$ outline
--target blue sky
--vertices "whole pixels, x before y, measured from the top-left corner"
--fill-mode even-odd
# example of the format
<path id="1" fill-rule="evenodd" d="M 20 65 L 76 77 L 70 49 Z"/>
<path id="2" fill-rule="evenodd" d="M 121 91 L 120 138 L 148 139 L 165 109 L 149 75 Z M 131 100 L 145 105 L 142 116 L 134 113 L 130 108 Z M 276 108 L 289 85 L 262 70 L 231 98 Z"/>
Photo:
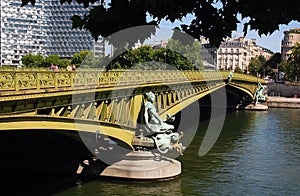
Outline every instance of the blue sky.
<path id="1" fill-rule="evenodd" d="M 263 35 L 260 37 L 256 31 L 248 31 L 246 35 L 243 34 L 243 22 L 247 20 L 243 20 L 240 24 L 238 24 L 237 30 L 232 32 L 232 37 L 237 36 L 246 36 L 247 38 L 256 39 L 257 46 L 258 45 L 264 47 L 274 52 L 280 52 L 281 50 L 281 42 L 284 36 L 283 32 L 292 28 L 300 28 L 300 22 L 294 21 L 291 22 L 287 25 L 281 25 L 279 26 L 279 30 L 274 31 L 272 34 L 268 35 Z M 191 20 L 193 16 L 189 14 L 189 16 L 183 19 L 182 22 L 178 21 L 176 21 L 173 25 L 171 22 L 167 21 L 161 21 L 160 26 L 161 29 L 154 38 L 152 38 L 146 42 L 149 43 L 154 41 L 158 41 L 164 39 L 169 39 L 172 35 L 172 31 L 170 30 L 181 23 L 189 23 Z"/>
<path id="2" fill-rule="evenodd" d="M 293 28 L 300 28 L 300 23 L 296 21 L 292 21 L 287 25 L 280 25 L 279 30 L 276 31 L 269 35 L 264 35 L 260 37 L 256 31 L 249 31 L 246 36 L 246 37 L 254 39 L 258 40 L 257 41 L 257 45 L 259 45 L 266 48 L 271 50 L 274 52 L 280 52 L 281 50 L 281 42 L 284 36 L 284 31 Z M 240 29 L 238 29 L 238 31 L 242 32 L 242 28 Z"/>

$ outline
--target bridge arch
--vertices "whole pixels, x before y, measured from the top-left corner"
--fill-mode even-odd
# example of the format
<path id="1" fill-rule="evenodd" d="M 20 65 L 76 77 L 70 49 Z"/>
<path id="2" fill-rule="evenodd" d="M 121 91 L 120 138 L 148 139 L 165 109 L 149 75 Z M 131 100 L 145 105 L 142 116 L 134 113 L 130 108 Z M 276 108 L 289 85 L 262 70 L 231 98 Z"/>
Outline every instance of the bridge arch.
<path id="1" fill-rule="evenodd" d="M 30 130 L 36 130 L 41 131 L 45 130 L 60 131 L 68 131 L 89 133 L 94 134 L 99 133 L 116 139 L 123 142 L 129 146 L 132 150 L 133 148 L 131 144 L 134 136 L 134 131 L 130 131 L 130 128 L 126 130 L 113 125 L 103 125 L 101 122 L 101 127 L 98 121 L 94 121 L 83 119 L 78 119 L 75 124 L 74 119 L 58 117 L 44 116 L 24 116 L 2 117 L 1 115 L 0 119 L 1 127 L 1 131 L 8 131 L 19 130 L 23 131 Z"/>
<path id="2" fill-rule="evenodd" d="M 90 133 L 95 133 L 99 131 L 104 134 L 122 141 L 131 147 L 131 142 L 134 136 L 134 132 L 142 102 L 144 101 L 143 95 L 150 90 L 156 94 L 157 100 L 156 106 L 160 115 L 164 118 L 167 113 L 171 114 L 175 114 L 192 103 L 216 91 L 221 88 L 226 88 L 231 96 L 240 101 L 244 97 L 252 98 L 256 88 L 258 79 L 250 76 L 235 73 L 230 83 L 227 82 L 228 72 L 174 71 L 142 71 L 144 70 L 121 71 L 117 70 L 105 72 L 102 70 L 83 70 L 79 72 L 68 72 L 64 71 L 54 72 L 34 70 L 30 71 L 0 71 L 0 77 L 5 78 L 6 87 L 0 84 L 1 89 L 0 94 L 0 118 L 1 130 L 14 130 L 24 128 L 38 130 L 49 128 L 56 130 L 62 130 L 79 131 Z M 94 100 L 86 100 L 84 95 L 94 93 Z M 78 100 L 72 102 L 73 93 L 79 95 Z M 77 73 L 83 77 L 75 77 Z"/>

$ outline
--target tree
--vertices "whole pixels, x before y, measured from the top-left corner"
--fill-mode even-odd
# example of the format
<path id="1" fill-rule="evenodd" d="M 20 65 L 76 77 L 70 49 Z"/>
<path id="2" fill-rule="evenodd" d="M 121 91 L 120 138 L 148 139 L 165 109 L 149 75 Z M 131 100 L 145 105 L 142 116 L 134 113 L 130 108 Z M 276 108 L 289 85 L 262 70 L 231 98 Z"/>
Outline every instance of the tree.
<path id="1" fill-rule="evenodd" d="M 79 67 L 86 56 L 89 52 L 88 50 L 85 50 L 78 53 L 75 53 L 71 59 L 71 64 L 73 64 L 77 66 L 75 67 Z"/>
<path id="2" fill-rule="evenodd" d="M 232 31 L 236 30 L 238 21 L 237 16 L 239 13 L 243 19 L 247 18 L 249 19 L 244 28 L 244 32 L 251 30 L 258 30 L 259 35 L 271 33 L 278 29 L 280 24 L 287 24 L 293 20 L 300 21 L 300 9 L 296 9 L 299 3 L 298 0 L 267 0 L 261 1 L 255 0 L 249 1 L 243 0 L 239 1 L 225 0 L 208 1 L 200 0 L 196 1 L 174 0 L 154 0 L 148 1 L 126 0 L 111 0 L 108 4 L 103 0 L 97 5 L 92 6 L 90 5 L 98 0 L 76 0 L 79 3 L 87 7 L 91 6 L 89 12 L 83 16 L 74 15 L 72 18 L 74 28 L 84 28 L 90 31 L 96 39 L 100 36 L 106 37 L 121 30 L 136 26 L 149 25 L 159 25 L 163 18 L 172 22 L 180 21 L 185 17 L 189 15 L 195 15 L 190 24 L 181 24 L 176 23 L 177 27 L 196 38 L 202 35 L 208 38 L 213 45 L 218 46 L 223 38 L 230 36 Z M 140 39 L 142 42 L 154 32 L 156 28 L 149 28 L 147 32 L 140 33 L 134 42 Z M 23 6 L 30 2 L 33 6 L 36 0 L 22 0 Z M 70 3 L 75 0 L 60 0 L 61 3 Z"/>
<path id="3" fill-rule="evenodd" d="M 21 61 L 22 59 L 22 64 L 27 67 L 41 67 L 43 63 L 44 59 L 42 55 L 38 54 L 39 55 L 25 54 L 27 55 L 23 55 Z"/>
<path id="4" fill-rule="evenodd" d="M 267 70 L 266 63 L 267 62 L 264 56 L 260 55 L 259 57 L 258 55 L 258 60 L 260 64 L 260 68 L 259 68 L 258 72 L 261 76 L 265 77 L 266 73 L 266 68 Z"/>
<path id="5" fill-rule="evenodd" d="M 300 44 L 296 43 L 296 45 L 292 48 L 292 52 L 291 56 L 287 61 L 283 61 L 281 64 L 284 68 L 284 70 L 286 74 L 286 78 L 289 80 L 293 81 L 300 78 Z"/>
<path id="6" fill-rule="evenodd" d="M 111 64 L 112 68 L 116 69 L 117 68 L 121 68 L 126 69 L 134 66 L 138 69 L 152 69 L 156 70 L 169 68 L 166 64 L 172 65 L 173 67 L 181 70 L 198 69 L 202 69 L 204 68 L 201 57 L 200 52 L 201 47 L 199 43 L 195 41 L 190 45 L 184 45 L 180 44 L 178 40 L 170 40 L 167 45 L 167 48 L 152 49 L 150 46 L 144 46 L 134 49 L 130 49 L 126 51 L 112 60 Z"/>
<path id="7" fill-rule="evenodd" d="M 42 65 L 44 67 L 49 67 L 52 65 L 50 64 L 59 65 L 60 61 L 60 57 L 56 54 L 52 55 L 48 55 L 50 56 L 46 57 Z"/>
<path id="8" fill-rule="evenodd" d="M 96 67 L 96 63 L 97 61 L 94 55 L 94 52 L 92 51 L 86 51 L 81 53 L 86 55 L 82 55 L 81 57 L 85 57 L 81 60 L 81 64 L 77 64 L 77 67 L 82 66 L 80 67 L 88 68 L 92 68 Z"/>
<path id="9" fill-rule="evenodd" d="M 250 62 L 248 66 L 248 70 L 252 76 L 253 75 L 256 76 L 260 68 L 261 64 L 259 60 L 255 58 L 251 58 Z"/>
<path id="10" fill-rule="evenodd" d="M 70 60 L 66 59 L 61 59 L 59 62 L 58 66 L 64 68 L 66 68 L 69 64 L 70 66 Z"/>
<path id="11" fill-rule="evenodd" d="M 243 70 L 239 67 L 238 66 L 236 67 L 235 68 L 234 72 L 237 73 L 243 73 Z"/>
<path id="12" fill-rule="evenodd" d="M 171 64 L 177 65 L 177 68 L 186 70 L 189 69 L 191 70 L 196 69 L 204 69 L 204 64 L 203 66 L 202 58 L 200 53 L 201 47 L 200 43 L 194 40 L 192 42 L 182 43 L 182 41 L 178 40 L 170 39 L 167 45 L 167 49 L 174 52 L 179 53 L 180 57 L 178 56 L 173 59 L 175 59 L 180 62 L 172 63 Z"/>

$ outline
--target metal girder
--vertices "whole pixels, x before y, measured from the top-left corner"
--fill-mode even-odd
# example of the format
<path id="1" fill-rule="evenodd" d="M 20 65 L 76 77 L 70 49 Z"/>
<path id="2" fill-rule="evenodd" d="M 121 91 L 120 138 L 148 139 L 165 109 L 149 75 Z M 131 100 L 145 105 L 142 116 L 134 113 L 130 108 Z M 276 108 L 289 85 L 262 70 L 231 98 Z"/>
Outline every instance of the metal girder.
<path id="1" fill-rule="evenodd" d="M 1 130 L 9 130 L 26 128 L 39 129 L 66 129 L 78 131 L 75 127 L 76 123 L 83 123 L 84 131 L 95 132 L 99 126 L 93 122 L 104 123 L 103 133 L 121 140 L 130 145 L 130 141 L 134 135 L 132 132 L 137 126 L 137 121 L 142 106 L 145 100 L 144 93 L 151 91 L 156 94 L 156 100 L 155 105 L 159 114 L 164 118 L 165 113 L 175 114 L 195 101 L 213 92 L 226 85 L 227 72 L 215 73 L 216 72 L 180 71 L 112 71 L 106 72 L 100 71 L 84 70 L 79 72 L 19 71 L 0 71 L 0 104 Z M 258 78 L 235 73 L 230 83 L 228 84 L 245 92 L 253 95 L 257 86 Z M 35 119 L 42 118 L 41 122 L 27 118 L 25 116 L 30 116 Z M 62 119 L 57 123 L 53 122 L 53 119 Z M 23 116 L 24 122 L 20 122 Z M 130 134 L 125 130 L 131 130 Z M 12 119 L 18 120 L 14 123 Z M 92 122 L 92 125 L 85 122 Z M 74 119 L 78 120 L 74 124 Z"/>

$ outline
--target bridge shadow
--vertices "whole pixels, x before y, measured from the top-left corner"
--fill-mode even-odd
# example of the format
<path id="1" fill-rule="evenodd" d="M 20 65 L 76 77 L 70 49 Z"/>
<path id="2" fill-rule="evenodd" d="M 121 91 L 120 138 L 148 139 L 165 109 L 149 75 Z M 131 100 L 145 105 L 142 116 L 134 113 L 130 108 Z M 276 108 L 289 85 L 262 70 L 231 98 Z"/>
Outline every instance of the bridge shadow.
<path id="1" fill-rule="evenodd" d="M 78 163 L 84 158 L 92 156 L 88 149 L 85 147 L 77 137 L 76 133 L 64 132 L 56 132 L 44 130 L 42 131 L 20 131 L 2 131 L 0 139 L 0 153 L 1 157 L 0 166 L 0 188 L 1 186 L 0 193 L 5 193 L 11 195 L 21 194 L 32 195 L 45 195 L 53 193 L 72 186 L 76 183 L 76 171 L 78 168 Z"/>

